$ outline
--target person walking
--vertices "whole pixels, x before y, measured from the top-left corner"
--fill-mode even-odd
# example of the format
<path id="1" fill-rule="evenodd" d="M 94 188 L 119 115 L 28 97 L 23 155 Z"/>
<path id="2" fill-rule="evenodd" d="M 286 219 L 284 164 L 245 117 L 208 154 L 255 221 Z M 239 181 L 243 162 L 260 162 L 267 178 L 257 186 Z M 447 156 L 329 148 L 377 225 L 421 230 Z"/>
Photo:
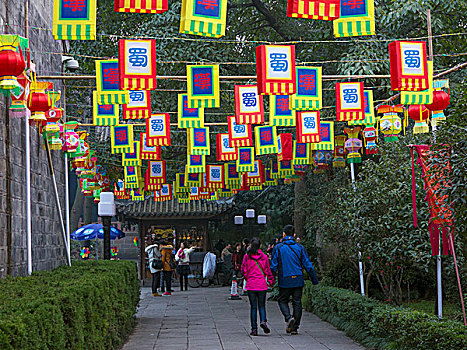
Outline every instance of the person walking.
<path id="1" fill-rule="evenodd" d="M 166 292 L 162 296 L 171 296 L 171 282 L 173 266 L 173 255 L 172 257 L 173 246 L 169 244 L 165 241 L 162 241 L 160 245 L 160 249 L 162 257 L 163 269 L 162 267 L 163 279 L 164 277 Z"/>
<path id="2" fill-rule="evenodd" d="M 185 292 L 188 288 L 188 276 L 190 273 L 190 254 L 194 251 L 196 247 L 188 248 L 188 244 L 185 242 L 181 242 L 180 247 L 175 256 L 175 261 L 179 262 L 178 263 L 177 268 L 177 273 L 179 274 L 180 282 L 180 291 L 184 291 L 184 283 L 185 285 Z"/>
<path id="3" fill-rule="evenodd" d="M 254 336 L 258 335 L 257 320 L 257 316 L 258 310 L 260 317 L 260 326 L 267 335 L 271 332 L 267 324 L 266 309 L 266 296 L 268 287 L 274 285 L 274 277 L 271 271 L 268 257 L 261 251 L 261 243 L 259 238 L 254 237 L 251 241 L 243 260 L 241 270 L 246 282 L 246 287 L 250 304 L 250 312 L 251 330 L 250 335 Z"/>
<path id="4" fill-rule="evenodd" d="M 234 246 L 234 251 L 231 258 L 233 270 L 234 270 L 234 274 L 238 277 L 240 277 L 241 267 L 243 260 L 245 254 L 243 249 L 241 243 L 237 242 Z"/>
<path id="5" fill-rule="evenodd" d="M 148 254 L 149 262 L 149 267 L 152 277 L 152 295 L 155 297 L 159 297 L 162 295 L 158 293 L 158 289 L 160 285 L 162 266 L 162 255 L 158 248 L 159 246 L 158 242 L 154 242 L 154 243 L 145 248 L 145 252 Z"/>
<path id="6" fill-rule="evenodd" d="M 278 302 L 280 310 L 284 317 L 287 324 L 286 333 L 298 334 L 302 313 L 302 293 L 304 285 L 303 270 L 304 268 L 310 277 L 314 285 L 319 283 L 312 264 L 304 247 L 300 244 L 295 242 L 294 226 L 288 225 L 283 228 L 283 238 L 281 242 L 276 245 L 273 251 L 271 263 L 271 271 L 278 274 L 279 297 Z M 293 311 L 293 315 L 290 314 L 289 303 L 291 297 L 292 299 Z"/>

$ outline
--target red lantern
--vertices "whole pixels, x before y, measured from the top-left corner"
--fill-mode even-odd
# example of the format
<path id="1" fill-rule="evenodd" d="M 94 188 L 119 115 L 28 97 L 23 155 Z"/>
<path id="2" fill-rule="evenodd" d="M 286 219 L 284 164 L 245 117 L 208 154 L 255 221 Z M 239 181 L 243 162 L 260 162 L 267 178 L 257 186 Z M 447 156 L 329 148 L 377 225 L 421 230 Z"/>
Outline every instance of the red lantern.
<path id="1" fill-rule="evenodd" d="M 425 105 L 409 105 L 407 112 L 409 117 L 415 121 L 415 125 L 413 129 L 413 134 L 420 133 L 425 133 L 429 132 L 429 128 L 427 123 L 430 115 L 430 112 Z"/>
<path id="2" fill-rule="evenodd" d="M 63 114 L 63 109 L 55 107 L 51 107 L 46 113 L 47 123 L 54 123 L 58 122 L 61 118 Z"/>
<path id="3" fill-rule="evenodd" d="M 449 94 L 442 90 L 435 90 L 433 93 L 433 102 L 425 107 L 429 109 L 429 110 L 433 112 L 432 117 L 432 126 L 437 126 L 438 122 L 446 119 L 443 110 L 447 108 L 450 102 L 450 98 Z"/>
<path id="4" fill-rule="evenodd" d="M 29 79 L 24 72 L 16 78 L 18 83 L 19 83 L 20 87 L 11 90 L 11 96 L 12 102 L 9 110 L 16 111 L 23 111 L 26 107 L 26 100 L 29 94 L 30 88 L 30 83 L 31 83 Z"/>
<path id="5" fill-rule="evenodd" d="M 40 90 L 37 92 L 31 92 L 28 99 L 28 109 L 31 111 L 30 124 L 34 124 L 37 125 L 41 124 L 47 120 L 45 116 L 45 112 L 49 110 L 51 106 L 50 100 L 46 93 Z"/>
<path id="6" fill-rule="evenodd" d="M 0 90 L 10 90 L 16 88 L 21 88 L 21 87 L 17 80 L 17 76 L 22 74 L 25 69 L 25 63 L 23 55 L 19 52 L 17 52 L 13 46 L 4 45 L 0 47 Z"/>

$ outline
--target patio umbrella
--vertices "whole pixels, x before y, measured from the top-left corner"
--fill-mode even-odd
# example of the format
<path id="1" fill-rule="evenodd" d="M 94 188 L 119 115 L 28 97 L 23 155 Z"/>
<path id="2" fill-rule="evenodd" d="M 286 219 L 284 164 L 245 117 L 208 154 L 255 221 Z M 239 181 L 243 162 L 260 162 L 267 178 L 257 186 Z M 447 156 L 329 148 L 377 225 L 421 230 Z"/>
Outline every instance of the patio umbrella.
<path id="1" fill-rule="evenodd" d="M 98 238 L 103 239 L 103 224 L 88 224 L 78 229 L 70 235 L 71 239 L 79 241 L 92 240 Z M 125 237 L 125 233 L 122 231 L 112 226 L 111 225 L 110 240 L 120 239 Z"/>

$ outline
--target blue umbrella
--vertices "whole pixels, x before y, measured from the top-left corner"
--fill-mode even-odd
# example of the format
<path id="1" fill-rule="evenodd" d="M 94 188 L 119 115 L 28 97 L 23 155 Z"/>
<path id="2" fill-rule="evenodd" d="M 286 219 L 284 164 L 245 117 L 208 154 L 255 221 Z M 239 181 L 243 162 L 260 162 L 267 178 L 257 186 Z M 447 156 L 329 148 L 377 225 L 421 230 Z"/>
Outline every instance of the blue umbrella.
<path id="1" fill-rule="evenodd" d="M 88 224 L 78 229 L 70 235 L 71 239 L 79 241 L 92 240 L 98 238 L 103 239 L 103 224 Z M 125 233 L 122 231 L 112 226 L 111 225 L 110 240 L 120 239 L 125 237 Z"/>

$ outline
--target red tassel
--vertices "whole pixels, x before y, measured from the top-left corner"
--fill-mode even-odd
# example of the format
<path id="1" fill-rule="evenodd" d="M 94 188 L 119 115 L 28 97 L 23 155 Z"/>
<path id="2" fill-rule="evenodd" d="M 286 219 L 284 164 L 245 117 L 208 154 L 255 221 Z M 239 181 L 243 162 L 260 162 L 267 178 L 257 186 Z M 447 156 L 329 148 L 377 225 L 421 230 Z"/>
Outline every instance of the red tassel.
<path id="1" fill-rule="evenodd" d="M 409 149 L 411 150 L 412 170 L 412 194 L 413 214 L 413 223 L 415 228 L 417 228 L 417 217 L 416 198 L 416 194 L 415 177 L 414 158 L 413 146 Z M 430 236 L 431 238 L 431 233 Z"/>
<path id="2" fill-rule="evenodd" d="M 439 255 L 439 229 L 437 225 L 430 223 L 428 229 L 429 227 L 429 232 L 431 245 L 432 251 L 432 256 L 436 256 Z"/>
<path id="3" fill-rule="evenodd" d="M 443 255 L 448 256 L 450 252 L 448 241 L 448 228 L 444 227 L 442 229 L 442 233 L 443 251 Z"/>

